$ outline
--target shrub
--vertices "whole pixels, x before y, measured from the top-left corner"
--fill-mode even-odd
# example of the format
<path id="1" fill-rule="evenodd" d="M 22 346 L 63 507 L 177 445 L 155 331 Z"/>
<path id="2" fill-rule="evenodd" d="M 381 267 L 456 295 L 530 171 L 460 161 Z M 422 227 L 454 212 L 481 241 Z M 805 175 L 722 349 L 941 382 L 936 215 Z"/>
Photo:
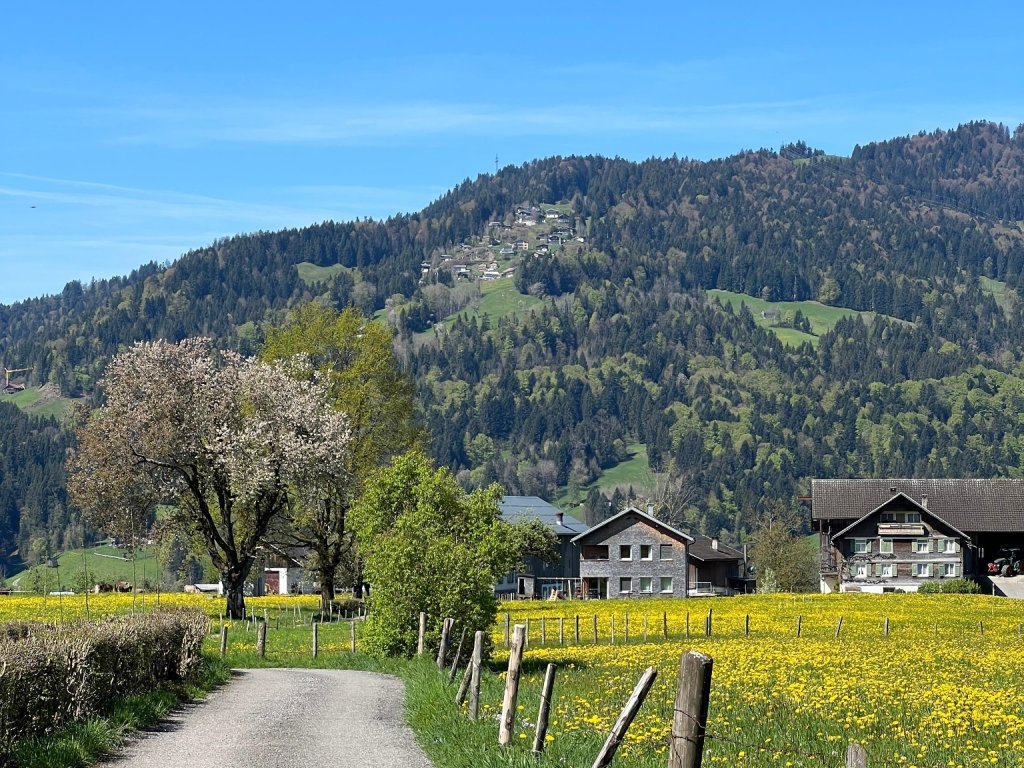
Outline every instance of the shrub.
<path id="1" fill-rule="evenodd" d="M 206 616 L 196 611 L 173 611 L 161 613 L 52 626 L 19 622 L 0 627 L 0 756 L 9 750 L 14 743 L 27 737 L 43 735 L 104 711 L 115 698 L 152 689 L 165 682 L 186 680 L 199 670 L 202 642 L 210 623 Z"/>
<path id="2" fill-rule="evenodd" d="M 918 592 L 924 594 L 976 594 L 980 593 L 980 587 L 975 581 L 963 578 L 954 578 L 934 581 L 926 581 L 920 585 Z"/>

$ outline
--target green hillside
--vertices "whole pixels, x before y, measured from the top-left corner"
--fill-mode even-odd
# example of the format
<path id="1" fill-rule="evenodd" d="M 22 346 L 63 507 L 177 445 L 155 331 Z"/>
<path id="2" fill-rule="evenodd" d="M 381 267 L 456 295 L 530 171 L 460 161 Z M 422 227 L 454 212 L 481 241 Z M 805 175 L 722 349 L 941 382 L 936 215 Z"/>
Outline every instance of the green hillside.
<path id="1" fill-rule="evenodd" d="M 8 577 L 4 582 L 5 586 L 18 590 L 41 592 L 58 590 L 58 577 L 61 590 L 79 592 L 95 583 L 115 583 L 120 581 L 137 584 L 142 588 L 155 589 L 161 570 L 152 547 L 137 550 L 133 564 L 130 552 L 103 543 L 85 550 L 81 549 L 61 553 L 56 559 L 57 567 L 36 566 Z"/>
<path id="2" fill-rule="evenodd" d="M 71 406 L 73 400 L 58 396 L 52 387 L 29 387 L 22 391 L 14 394 L 0 394 L 0 401 L 10 402 L 29 414 L 42 417 L 54 417 L 61 419 Z"/>
<path id="3" fill-rule="evenodd" d="M 745 305 L 752 313 L 757 324 L 772 331 L 784 343 L 791 346 L 798 346 L 806 341 L 816 345 L 820 336 L 833 329 L 838 321 L 846 317 L 860 316 L 869 322 L 875 313 L 825 305 L 815 301 L 784 301 L 772 302 L 744 294 L 720 289 L 712 289 L 707 292 L 709 296 L 738 311 L 741 305 Z M 811 330 L 810 334 L 780 324 L 791 323 L 798 310 L 810 322 Z"/>

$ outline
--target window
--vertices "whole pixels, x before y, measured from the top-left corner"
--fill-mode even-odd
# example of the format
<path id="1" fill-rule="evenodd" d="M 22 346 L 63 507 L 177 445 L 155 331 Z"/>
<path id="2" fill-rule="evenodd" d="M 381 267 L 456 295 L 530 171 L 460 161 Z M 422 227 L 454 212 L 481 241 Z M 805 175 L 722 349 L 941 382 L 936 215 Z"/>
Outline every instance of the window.
<path id="1" fill-rule="evenodd" d="M 581 552 L 581 558 L 584 560 L 609 560 L 609 549 L 607 545 L 583 545 Z"/>
<path id="2" fill-rule="evenodd" d="M 896 513 L 892 512 L 884 512 L 880 514 L 880 523 L 895 523 L 897 520 Z"/>
<path id="3" fill-rule="evenodd" d="M 640 546 L 640 560 L 653 560 L 653 549 L 652 545 L 646 544 L 648 545 L 642 544 Z"/>
<path id="4" fill-rule="evenodd" d="M 883 554 L 893 554 L 893 540 L 889 539 L 881 538 L 880 541 L 880 547 L 879 552 Z"/>
<path id="5" fill-rule="evenodd" d="M 943 577 L 956 577 L 956 563 L 945 563 L 943 566 Z"/>
<path id="6" fill-rule="evenodd" d="M 619 554 L 620 560 L 632 560 L 631 551 L 631 545 L 620 545 L 619 550 Z"/>
<path id="7" fill-rule="evenodd" d="M 671 544 L 661 544 L 659 556 L 661 560 L 671 560 L 673 557 L 673 548 Z"/>
<path id="8" fill-rule="evenodd" d="M 927 553 L 929 552 L 929 539 L 915 539 L 914 542 L 914 546 L 913 551 L 918 554 Z"/>
<path id="9" fill-rule="evenodd" d="M 854 566 L 854 578 L 866 578 L 868 575 L 868 565 L 865 563 L 859 563 Z"/>
<path id="10" fill-rule="evenodd" d="M 648 594 L 652 592 L 652 585 L 653 579 L 650 577 L 639 577 L 639 591 L 642 593 L 648 593 Z"/>
<path id="11" fill-rule="evenodd" d="M 920 524 L 922 521 L 920 512 L 908 512 L 904 514 L 904 522 L 910 524 Z"/>
<path id="12" fill-rule="evenodd" d="M 673 589 L 673 581 L 672 577 L 660 577 L 659 584 L 660 592 L 665 593 L 672 593 Z"/>
<path id="13" fill-rule="evenodd" d="M 957 543 L 956 539 L 951 538 L 943 539 L 942 551 L 946 553 L 957 553 Z"/>
<path id="14" fill-rule="evenodd" d="M 853 539 L 852 541 L 854 554 L 863 554 L 871 552 L 870 541 L 869 539 Z"/>
<path id="15" fill-rule="evenodd" d="M 891 563 L 881 564 L 880 572 L 880 576 L 884 578 L 892 578 L 894 575 L 894 564 Z"/>
<path id="16" fill-rule="evenodd" d="M 631 592 L 631 577 L 620 577 L 619 582 L 619 589 L 620 593 L 627 593 Z"/>
<path id="17" fill-rule="evenodd" d="M 914 576 L 917 577 L 925 577 L 925 578 L 930 576 L 930 565 L 927 563 L 914 563 Z"/>

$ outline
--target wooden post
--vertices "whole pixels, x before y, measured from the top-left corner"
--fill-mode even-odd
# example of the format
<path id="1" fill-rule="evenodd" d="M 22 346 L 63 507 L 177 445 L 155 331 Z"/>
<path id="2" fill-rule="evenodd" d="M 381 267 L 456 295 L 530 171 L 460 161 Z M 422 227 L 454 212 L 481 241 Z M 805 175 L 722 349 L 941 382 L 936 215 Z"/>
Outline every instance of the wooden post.
<path id="1" fill-rule="evenodd" d="M 681 659 L 670 739 L 668 768 L 700 768 L 703 757 L 703 748 L 706 730 L 713 662 L 712 657 L 696 652 L 685 652 Z"/>
<path id="2" fill-rule="evenodd" d="M 466 636 L 467 631 L 467 627 L 464 625 L 451 667 L 449 675 L 449 682 L 453 682 L 455 678 Z"/>
<path id="3" fill-rule="evenodd" d="M 668 628 L 667 612 L 663 612 L 663 637 L 666 641 L 669 635 Z"/>
<path id="4" fill-rule="evenodd" d="M 221 625 L 220 640 L 220 656 L 223 657 L 226 655 L 228 636 L 228 628 L 226 624 L 222 623 Z"/>
<path id="5" fill-rule="evenodd" d="M 980 620 L 979 625 L 980 635 L 984 637 L 984 622 Z"/>
<path id="6" fill-rule="evenodd" d="M 685 635 L 686 639 L 690 639 L 690 615 L 688 610 L 685 615 Z"/>
<path id="7" fill-rule="evenodd" d="M 648 616 L 644 613 L 643 620 L 643 642 L 646 643 L 648 642 Z"/>
<path id="8" fill-rule="evenodd" d="M 436 663 L 439 670 L 443 671 L 446 665 L 446 660 L 448 651 L 449 637 L 450 631 L 455 619 L 447 618 L 443 621 L 440 641 Z"/>
<path id="9" fill-rule="evenodd" d="M 868 768 L 867 754 L 864 748 L 855 743 L 849 743 L 846 760 L 846 768 Z"/>
<path id="10" fill-rule="evenodd" d="M 564 645 L 564 617 L 559 617 L 558 622 L 559 620 L 558 638 L 559 636 L 559 646 Z"/>
<path id="11" fill-rule="evenodd" d="M 841 615 L 838 620 L 837 625 L 835 632 L 835 638 L 839 638 L 841 631 L 843 622 L 843 618 Z"/>
<path id="12" fill-rule="evenodd" d="M 528 616 L 525 620 L 524 641 L 524 648 L 529 646 L 529 642 L 530 632 L 530 619 Z"/>
<path id="13" fill-rule="evenodd" d="M 455 701 L 457 706 L 461 706 L 465 699 L 469 689 L 472 667 L 472 663 L 470 660 L 465 667 L 461 683 L 457 693 Z"/>
<path id="14" fill-rule="evenodd" d="M 750 623 L 750 619 L 749 614 L 745 614 L 744 632 L 745 636 L 749 637 Z"/>
<path id="15" fill-rule="evenodd" d="M 351 646 L 351 652 L 356 652 L 356 638 L 355 619 L 350 620 Z"/>
<path id="16" fill-rule="evenodd" d="M 615 619 L 614 614 L 610 616 L 610 642 L 613 646 L 615 643 Z"/>
<path id="17" fill-rule="evenodd" d="M 514 628 L 509 658 L 508 668 L 499 729 L 499 746 L 506 746 L 511 742 L 513 733 L 516 714 L 516 704 L 521 671 L 522 658 L 526 640 L 526 626 L 517 624 Z"/>
<path id="18" fill-rule="evenodd" d="M 591 768 L 606 768 L 611 765 L 615 753 L 625 734 L 645 699 L 658 673 L 654 667 L 648 667 L 641 677 L 594 762 Z"/>
<path id="19" fill-rule="evenodd" d="M 796 632 L 797 637 L 800 638 L 802 630 L 802 615 L 798 615 L 798 618 Z"/>
<path id="20" fill-rule="evenodd" d="M 624 616 L 624 643 L 628 644 L 629 638 L 629 618 L 628 611 L 625 611 Z"/>
<path id="21" fill-rule="evenodd" d="M 267 624 L 265 621 L 259 625 L 257 633 L 257 655 L 261 658 L 265 658 L 266 654 L 266 642 Z"/>
<path id="22" fill-rule="evenodd" d="M 474 638 L 474 647 L 469 666 L 470 682 L 469 686 L 470 690 L 469 716 L 471 720 L 476 720 L 478 716 L 480 692 L 480 678 L 482 663 L 482 652 L 484 635 L 484 631 L 476 631 Z"/>
<path id="23" fill-rule="evenodd" d="M 510 637 L 510 615 L 507 611 L 504 616 L 504 645 L 507 649 L 509 647 Z"/>
<path id="24" fill-rule="evenodd" d="M 315 660 L 318 656 L 318 628 L 319 624 L 315 621 L 312 624 L 312 656 Z"/>
<path id="25" fill-rule="evenodd" d="M 592 618 L 593 618 L 593 640 L 595 644 L 598 642 L 598 621 L 597 616 L 595 613 Z"/>
<path id="26" fill-rule="evenodd" d="M 889 618 L 885 616 L 884 623 L 884 635 L 887 636 L 889 635 Z"/>
<path id="27" fill-rule="evenodd" d="M 546 645 L 546 621 L 545 617 L 541 617 L 541 646 Z"/>
<path id="28" fill-rule="evenodd" d="M 419 626 L 418 635 L 417 656 L 423 655 L 424 649 L 426 622 L 426 613 L 422 611 L 419 614 Z"/>
<path id="29" fill-rule="evenodd" d="M 533 747 L 533 753 L 539 756 L 543 750 L 548 726 L 551 698 L 557 666 L 553 663 L 548 663 L 542 689 Z"/>
<path id="30" fill-rule="evenodd" d="M 705 637 L 711 637 L 712 633 L 712 609 L 709 609 L 708 613 L 705 620 Z"/>
<path id="31" fill-rule="evenodd" d="M 579 614 L 575 614 L 575 644 L 579 645 L 580 643 Z M 1020 634 L 1020 631 L 1017 632 Z"/>

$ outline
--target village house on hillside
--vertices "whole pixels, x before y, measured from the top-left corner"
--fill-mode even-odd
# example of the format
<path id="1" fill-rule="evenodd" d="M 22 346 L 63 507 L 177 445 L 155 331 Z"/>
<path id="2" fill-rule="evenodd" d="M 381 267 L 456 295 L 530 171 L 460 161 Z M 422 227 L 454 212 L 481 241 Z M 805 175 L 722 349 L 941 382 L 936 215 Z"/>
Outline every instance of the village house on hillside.
<path id="1" fill-rule="evenodd" d="M 870 592 L 917 591 L 923 582 L 964 576 L 987 577 L 991 564 L 1002 559 L 1016 561 L 1024 544 L 1024 480 L 998 479 L 883 479 L 827 480 L 812 480 L 812 521 L 820 537 L 822 592 Z"/>
<path id="2" fill-rule="evenodd" d="M 689 589 L 689 549 L 694 541 L 693 537 L 674 528 L 635 507 L 630 507 L 575 537 L 572 541 L 580 547 L 580 574 L 583 596 L 593 598 L 659 596 L 686 597 Z"/>
<path id="3" fill-rule="evenodd" d="M 689 596 L 716 596 L 731 595 L 753 591 L 753 580 L 746 576 L 746 558 L 743 552 L 724 544 L 716 537 L 709 537 L 698 534 L 691 534 L 694 540 L 688 548 L 689 560 Z"/>
<path id="4" fill-rule="evenodd" d="M 557 535 L 559 560 L 555 563 L 547 563 L 534 556 L 527 556 L 524 569 L 507 575 L 494 589 L 500 597 L 515 598 L 548 598 L 552 596 L 576 597 L 580 595 L 580 564 L 579 549 L 572 539 L 589 528 L 586 524 L 563 512 L 544 500 L 534 496 L 505 496 L 498 504 L 503 519 L 511 523 L 523 520 L 538 520 L 548 526 Z"/>

